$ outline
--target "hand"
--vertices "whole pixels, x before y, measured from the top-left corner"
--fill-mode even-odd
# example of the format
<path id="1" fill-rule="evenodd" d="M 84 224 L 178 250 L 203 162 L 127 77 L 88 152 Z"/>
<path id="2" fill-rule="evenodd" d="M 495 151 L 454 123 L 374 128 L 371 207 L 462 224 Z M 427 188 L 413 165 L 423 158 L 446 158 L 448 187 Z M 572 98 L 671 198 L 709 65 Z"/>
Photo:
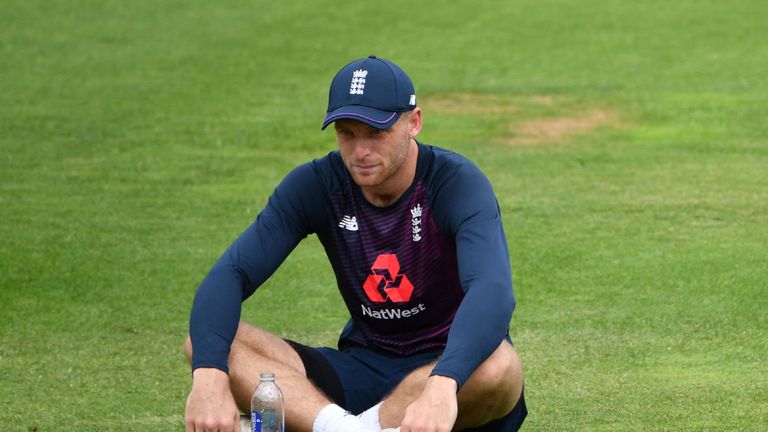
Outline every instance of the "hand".
<path id="1" fill-rule="evenodd" d="M 239 412 L 229 387 L 229 376 L 221 370 L 210 368 L 197 368 L 193 373 L 193 385 L 186 402 L 185 419 L 185 432 L 240 432 Z"/>
<path id="2" fill-rule="evenodd" d="M 455 380 L 449 377 L 435 375 L 429 377 L 425 388 L 419 397 L 406 408 L 405 415 L 401 425 L 401 432 L 450 432 L 454 425 L 458 414 L 457 399 L 457 384 Z"/>

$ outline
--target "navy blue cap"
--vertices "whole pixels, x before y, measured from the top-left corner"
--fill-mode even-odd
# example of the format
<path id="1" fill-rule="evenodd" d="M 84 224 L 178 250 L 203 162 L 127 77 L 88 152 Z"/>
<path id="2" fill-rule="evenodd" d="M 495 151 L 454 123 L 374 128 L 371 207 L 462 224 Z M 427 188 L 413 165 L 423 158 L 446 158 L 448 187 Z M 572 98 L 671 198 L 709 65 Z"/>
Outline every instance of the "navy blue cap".
<path id="1" fill-rule="evenodd" d="M 401 68 L 390 61 L 373 56 L 369 56 L 346 65 L 338 72 L 331 83 L 327 113 L 322 125 L 323 130 L 331 123 L 340 119 L 351 119 L 360 121 L 379 129 L 385 129 L 391 127 L 397 120 L 402 112 L 413 110 L 416 106 L 416 99 L 414 87 L 409 77 Z"/>

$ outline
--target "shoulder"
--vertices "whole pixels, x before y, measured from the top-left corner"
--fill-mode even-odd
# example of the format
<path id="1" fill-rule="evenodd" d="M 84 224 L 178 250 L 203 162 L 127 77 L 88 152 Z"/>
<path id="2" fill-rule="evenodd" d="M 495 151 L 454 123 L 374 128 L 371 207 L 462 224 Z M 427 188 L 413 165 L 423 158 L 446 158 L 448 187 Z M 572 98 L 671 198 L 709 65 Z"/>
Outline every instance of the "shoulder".
<path id="1" fill-rule="evenodd" d="M 288 189 L 290 192 L 298 194 L 315 193 L 320 189 L 334 189 L 343 177 L 343 164 L 340 157 L 337 152 L 331 152 L 323 157 L 306 162 L 296 167 L 288 173 L 281 184 L 278 189 Z"/>
<path id="2" fill-rule="evenodd" d="M 466 157 L 456 152 L 438 147 L 426 145 L 421 145 L 429 162 L 429 167 L 427 175 L 431 181 L 441 185 L 444 181 L 457 184 L 467 180 L 487 180 L 485 175 L 476 164 Z"/>
<path id="3" fill-rule="evenodd" d="M 468 219 L 487 218 L 494 218 L 498 216 L 498 208 L 496 198 L 490 182 L 487 177 L 476 164 L 469 159 L 455 152 L 437 147 L 429 147 L 427 151 L 432 159 L 429 171 L 425 179 L 435 214 L 441 221 L 441 226 L 456 228 Z"/>
<path id="4" fill-rule="evenodd" d="M 272 195 L 271 200 L 277 203 L 291 203 L 292 207 L 299 208 L 308 206 L 313 207 L 321 202 L 338 181 L 338 170 L 335 166 L 334 153 L 332 152 L 323 157 L 300 164 L 291 170 L 278 185 Z"/>
<path id="5" fill-rule="evenodd" d="M 292 221 L 294 225 L 308 232 L 315 232 L 322 224 L 324 219 L 328 214 L 329 201 L 328 197 L 337 188 L 341 181 L 336 159 L 341 159 L 332 152 L 323 157 L 300 164 L 291 170 L 277 186 L 269 199 L 263 215 L 272 215 Z"/>
<path id="6" fill-rule="evenodd" d="M 433 146 L 424 146 L 426 156 L 430 161 L 425 180 L 432 192 L 436 194 L 448 194 L 493 193 L 489 180 L 479 167 L 469 159 L 456 152 Z"/>

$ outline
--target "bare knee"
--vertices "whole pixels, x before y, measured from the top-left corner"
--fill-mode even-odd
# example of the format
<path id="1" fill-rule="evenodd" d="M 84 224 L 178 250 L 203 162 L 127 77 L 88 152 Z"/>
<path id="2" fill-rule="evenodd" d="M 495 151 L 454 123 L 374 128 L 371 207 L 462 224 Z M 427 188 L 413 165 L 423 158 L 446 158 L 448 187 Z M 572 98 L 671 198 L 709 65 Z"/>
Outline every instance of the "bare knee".
<path id="1" fill-rule="evenodd" d="M 518 354 L 508 342 L 504 341 L 492 355 L 476 369 L 459 393 L 460 410 L 459 421 L 465 427 L 478 426 L 502 417 L 513 409 L 521 394 L 523 380 L 521 363 Z"/>
<path id="2" fill-rule="evenodd" d="M 522 391 L 523 379 L 523 374 L 521 362 L 518 354 L 509 342 L 505 341 L 489 359 L 484 363 L 480 369 L 480 379 L 487 391 L 494 395 L 499 402 L 498 406 L 500 410 L 498 417 L 505 415 L 513 409 L 519 398 Z"/>
<path id="3" fill-rule="evenodd" d="M 481 364 L 477 371 L 477 378 L 485 388 L 507 388 L 512 385 L 521 378 L 522 371 L 518 355 L 508 342 L 504 342 L 494 354 Z"/>
<path id="4" fill-rule="evenodd" d="M 188 336 L 185 338 L 184 347 L 184 351 L 187 359 L 191 364 L 192 360 L 192 353 L 193 355 L 192 347 L 191 338 L 192 337 Z"/>

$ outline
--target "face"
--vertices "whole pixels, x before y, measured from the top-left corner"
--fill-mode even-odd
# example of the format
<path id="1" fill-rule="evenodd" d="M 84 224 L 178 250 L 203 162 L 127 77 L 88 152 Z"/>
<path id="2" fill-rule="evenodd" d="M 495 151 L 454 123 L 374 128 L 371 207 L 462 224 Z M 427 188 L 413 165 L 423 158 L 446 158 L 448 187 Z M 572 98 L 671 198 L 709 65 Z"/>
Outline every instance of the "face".
<path id="1" fill-rule="evenodd" d="M 403 114 L 393 126 L 387 129 L 377 129 L 359 121 L 344 119 L 335 122 L 336 135 L 341 156 L 346 166 L 356 183 L 363 188 L 385 188 L 390 184 L 395 183 L 403 175 L 402 168 L 411 147 L 411 140 L 419 130 L 414 127 L 414 116 L 418 113 L 408 112 Z"/>

